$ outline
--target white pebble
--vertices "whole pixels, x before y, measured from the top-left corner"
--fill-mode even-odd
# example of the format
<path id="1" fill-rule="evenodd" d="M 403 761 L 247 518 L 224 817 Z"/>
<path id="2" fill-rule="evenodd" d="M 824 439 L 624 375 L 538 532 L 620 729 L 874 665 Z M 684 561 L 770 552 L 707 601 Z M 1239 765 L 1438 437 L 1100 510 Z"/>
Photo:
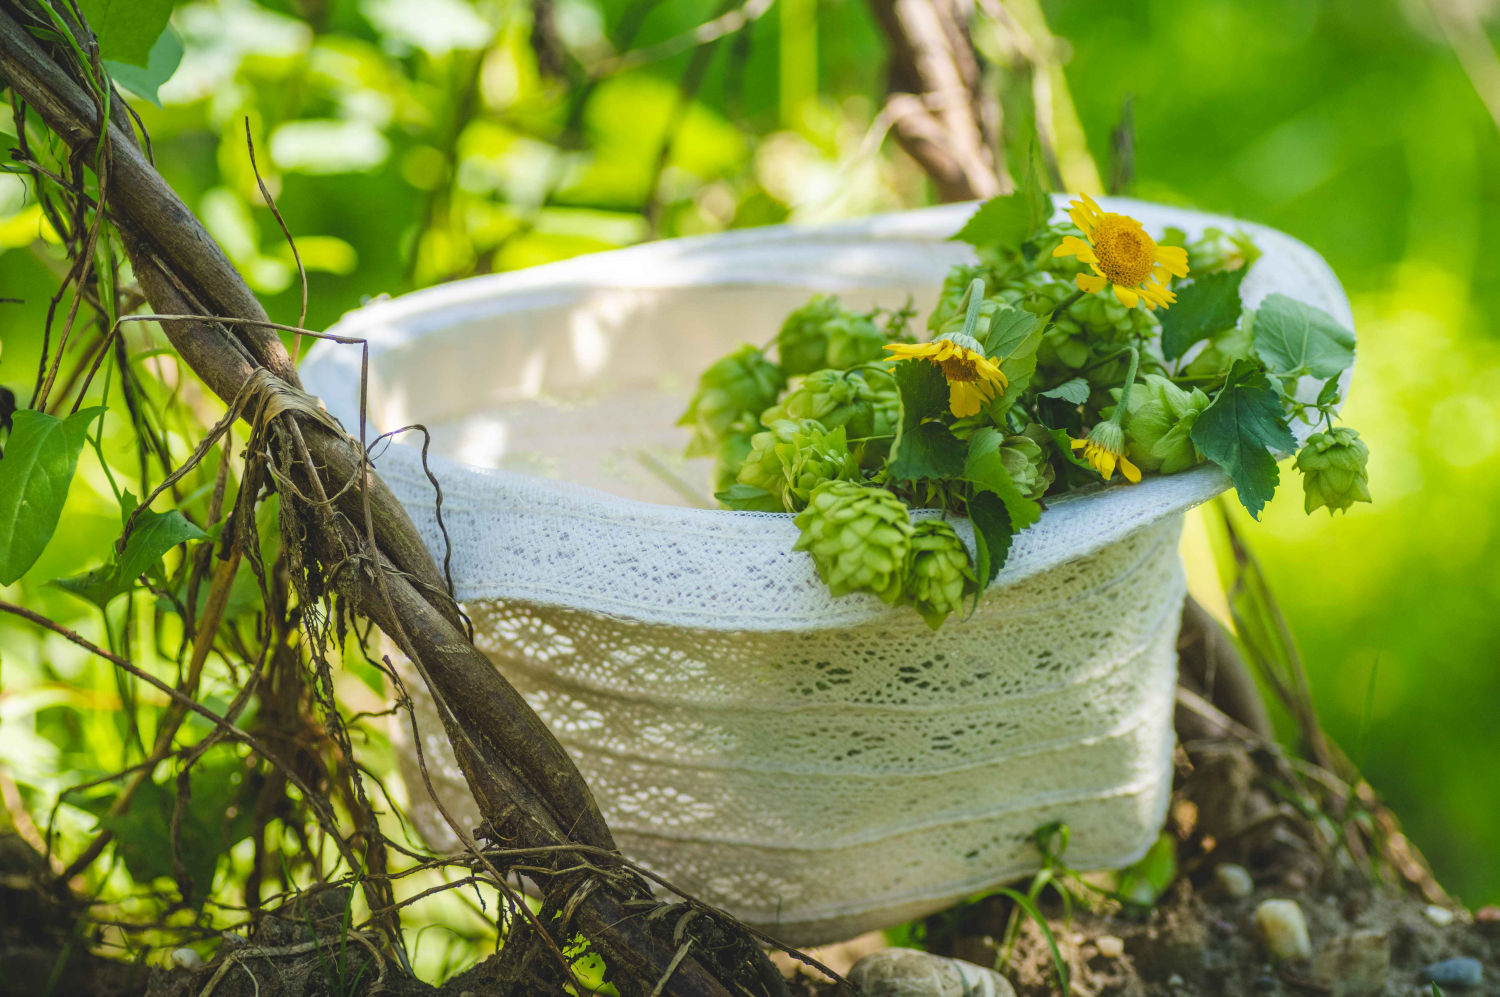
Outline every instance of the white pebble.
<path id="1" fill-rule="evenodd" d="M 1114 936 L 1104 935 L 1095 940 L 1095 945 L 1100 955 L 1112 959 L 1116 959 L 1122 956 L 1124 952 L 1124 943 L 1122 939 Z"/>
<path id="2" fill-rule="evenodd" d="M 1436 926 L 1443 927 L 1451 925 L 1455 919 L 1454 913 L 1449 909 L 1436 905 L 1430 905 L 1425 908 L 1424 913 L 1427 919 Z"/>
<path id="3" fill-rule="evenodd" d="M 176 967 L 188 969 L 195 969 L 203 966 L 203 960 L 200 954 L 191 948 L 183 947 L 174 950 L 171 955 L 172 962 Z"/>
<path id="4" fill-rule="evenodd" d="M 1255 891 L 1252 876 L 1243 866 L 1232 863 L 1220 863 L 1213 868 L 1216 881 L 1225 894 L 1232 898 L 1245 898 Z"/>
<path id="5" fill-rule="evenodd" d="M 1300 906 L 1294 900 L 1270 899 L 1260 903 L 1255 910 L 1255 920 L 1271 956 L 1278 961 L 1309 959 L 1312 952 L 1306 921 Z"/>
<path id="6" fill-rule="evenodd" d="M 868 954 L 856 962 L 847 975 L 848 980 L 857 986 L 865 997 L 1015 997 L 1009 982 L 993 970 L 960 960 L 946 958 L 911 949 L 889 948 Z"/>

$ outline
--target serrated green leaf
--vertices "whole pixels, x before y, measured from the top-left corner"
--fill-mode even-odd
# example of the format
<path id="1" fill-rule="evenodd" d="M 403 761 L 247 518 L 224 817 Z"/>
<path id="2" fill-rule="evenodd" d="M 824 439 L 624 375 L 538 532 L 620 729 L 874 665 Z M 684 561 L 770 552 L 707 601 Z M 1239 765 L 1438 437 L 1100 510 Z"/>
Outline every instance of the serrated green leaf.
<path id="1" fill-rule="evenodd" d="M 1242 314 L 1241 287 L 1247 268 L 1210 274 L 1195 280 L 1178 292 L 1176 303 L 1161 312 L 1161 347 L 1164 358 L 1169 361 L 1180 357 L 1195 344 L 1235 325 Z"/>
<path id="2" fill-rule="evenodd" d="M 1255 519 L 1274 493 L 1279 479 L 1276 454 L 1293 451 L 1297 445 L 1282 411 L 1280 394 L 1272 385 L 1263 369 L 1254 361 L 1238 360 L 1232 365 L 1226 383 L 1198 418 L 1190 437 L 1203 454 L 1226 471 L 1233 481 L 1240 501 Z"/>
<path id="3" fill-rule="evenodd" d="M 966 453 L 965 444 L 955 436 L 948 427 L 939 422 L 925 422 L 909 429 L 903 429 L 893 449 L 888 467 L 891 477 L 897 481 L 940 480 L 960 477 L 963 473 Z"/>
<path id="4" fill-rule="evenodd" d="M 79 9 L 98 40 L 102 58 L 147 68 L 153 47 L 167 27 L 175 0 L 78 0 Z"/>
<path id="5" fill-rule="evenodd" d="M 976 544 L 975 568 L 977 576 L 984 587 L 992 582 L 1005 563 L 1014 537 L 1014 533 L 1007 508 L 1001 498 L 988 490 L 975 493 L 968 501 L 968 514 L 974 529 Z"/>
<path id="6" fill-rule="evenodd" d="M 159 36 L 150 51 L 146 65 L 142 67 L 125 62 L 105 60 L 106 69 L 115 82 L 156 106 L 161 107 L 159 88 L 172 77 L 180 65 L 184 52 L 182 41 L 175 31 L 169 26 Z"/>
<path id="7" fill-rule="evenodd" d="M 906 360 L 895 365 L 893 371 L 900 402 L 900 418 L 892 447 L 889 468 L 895 480 L 914 480 L 956 477 L 962 472 L 964 447 L 943 424 L 929 421 L 948 411 L 950 390 L 941 371 L 936 365 L 920 360 Z"/>
<path id="8" fill-rule="evenodd" d="M 12 584 L 27 572 L 41 554 L 54 533 L 76 471 L 79 456 L 86 441 L 88 427 L 104 408 L 96 406 L 61 419 L 33 410 L 18 410 L 12 417 L 12 432 L 0 462 L 0 584 Z"/>
<path id="9" fill-rule="evenodd" d="M 996 396 L 989 406 L 990 417 L 998 420 L 1024 392 L 1036 370 L 1036 355 L 1041 342 L 1045 323 L 1041 317 L 1020 309 L 1006 307 L 997 311 L 992 318 L 989 331 L 984 344 L 986 356 L 996 358 L 1008 384 L 1003 394 Z"/>
<path id="10" fill-rule="evenodd" d="M 1092 392 L 1087 380 L 1081 377 L 1075 377 L 1049 390 L 1038 392 L 1038 397 L 1059 399 L 1073 405 L 1084 404 Z"/>
<path id="11" fill-rule="evenodd" d="M 1324 311 L 1282 294 L 1271 294 L 1257 309 L 1253 330 L 1255 350 L 1271 372 L 1281 376 L 1304 373 L 1320 378 L 1333 378 L 1353 363 L 1355 346 L 1355 336 Z"/>
<path id="12" fill-rule="evenodd" d="M 162 557 L 173 547 L 189 541 L 207 539 L 207 534 L 186 519 L 179 510 L 174 509 L 159 513 L 148 510 L 140 515 L 125 542 L 124 549 L 112 563 L 79 576 L 56 580 L 58 586 L 102 608 L 115 598 L 133 588 L 138 577 L 151 571 L 160 565 Z"/>
<path id="13" fill-rule="evenodd" d="M 1035 523 L 1040 518 L 1041 510 L 1040 504 L 1022 494 L 1004 467 L 1000 452 L 1004 437 L 1000 431 L 992 427 L 985 427 L 976 432 L 970 439 L 963 469 L 963 478 L 979 490 L 991 492 L 1001 499 L 1007 508 L 1008 519 L 1014 532 L 1018 532 Z"/>
<path id="14" fill-rule="evenodd" d="M 992 197 L 983 203 L 951 240 L 965 242 L 981 250 L 1017 250 L 1031 234 L 1033 209 L 1028 198 L 1020 193 Z"/>

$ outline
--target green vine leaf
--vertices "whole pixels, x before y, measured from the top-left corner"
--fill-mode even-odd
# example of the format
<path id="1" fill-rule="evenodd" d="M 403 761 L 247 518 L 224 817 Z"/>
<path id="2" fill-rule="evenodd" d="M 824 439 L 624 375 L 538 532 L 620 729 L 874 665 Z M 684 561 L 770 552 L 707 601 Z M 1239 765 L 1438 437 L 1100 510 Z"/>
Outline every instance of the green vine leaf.
<path id="1" fill-rule="evenodd" d="M 1037 146 L 1033 142 L 1019 189 L 1013 194 L 994 197 L 984 202 L 951 240 L 966 242 L 985 252 L 1018 250 L 1034 234 L 1047 224 L 1053 211 L 1046 175 Z"/>
<path id="2" fill-rule="evenodd" d="M 148 68 L 153 48 L 166 30 L 175 0 L 78 0 L 78 7 L 98 40 L 100 55 L 107 60 Z"/>
<path id="3" fill-rule="evenodd" d="M 1000 452 L 1004 437 L 1000 431 L 992 427 L 984 427 L 971 437 L 963 469 L 963 477 L 978 490 L 993 493 L 1005 504 L 1011 526 L 1017 532 L 1037 522 L 1041 514 L 1040 504 L 1022 493 L 1004 467 Z"/>
<path id="4" fill-rule="evenodd" d="M 952 478 L 962 475 L 965 453 L 964 444 L 942 423 L 930 421 L 948 411 L 949 389 L 941 370 L 935 365 L 921 360 L 908 360 L 896 364 L 893 370 L 900 402 L 900 419 L 892 448 L 889 467 L 893 479 L 900 481 Z"/>
<path id="5" fill-rule="evenodd" d="M 967 511 L 975 532 L 976 548 L 975 569 L 982 586 L 987 586 L 998 574 L 1007 559 L 1014 535 L 1009 513 L 1001 498 L 990 491 L 979 491 L 969 498 Z"/>
<path id="6" fill-rule="evenodd" d="M 40 556 L 53 535 L 70 488 L 90 424 L 105 409 L 95 406 L 62 419 L 34 410 L 19 410 L 13 414 L 13 430 L 0 463 L 0 584 L 11 584 L 25 574 Z"/>
<path id="7" fill-rule="evenodd" d="M 1080 405 L 1087 401 L 1091 393 L 1091 388 L 1087 380 L 1081 377 L 1075 377 L 1048 390 L 1038 392 L 1038 397 L 1059 399 L 1073 405 Z"/>
<path id="8" fill-rule="evenodd" d="M 125 62 L 105 60 L 106 68 L 115 82 L 156 106 L 162 107 L 158 89 L 173 76 L 180 64 L 184 53 L 181 39 L 169 25 L 161 34 L 151 48 L 146 66 L 142 67 Z"/>
<path id="9" fill-rule="evenodd" d="M 1280 394 L 1272 385 L 1265 372 L 1256 361 L 1238 360 L 1231 367 L 1226 383 L 1198 418 L 1191 432 L 1192 440 L 1203 454 L 1226 471 L 1233 481 L 1240 501 L 1253 517 L 1257 519 L 1265 504 L 1273 496 L 1279 480 L 1276 454 L 1294 451 L 1296 443 L 1283 414 Z"/>
<path id="10" fill-rule="evenodd" d="M 1271 372 L 1283 377 L 1306 373 L 1321 379 L 1334 378 L 1354 361 L 1355 336 L 1326 312 L 1282 294 L 1269 295 L 1255 313 L 1253 328 L 1255 351 Z"/>
<path id="11" fill-rule="evenodd" d="M 1247 267 L 1232 271 L 1215 273 L 1198 278 L 1178 292 L 1176 303 L 1161 313 L 1161 347 L 1164 358 L 1169 361 L 1176 359 L 1197 343 L 1233 326 L 1239 321 L 1242 311 L 1240 292 Z"/>
<path id="12" fill-rule="evenodd" d="M 139 515 L 117 559 L 111 563 L 82 575 L 56 580 L 58 586 L 102 608 L 115 598 L 131 590 L 139 576 L 157 570 L 165 554 L 175 546 L 190 541 L 207 539 L 207 534 L 184 517 L 180 511 L 174 509 L 159 513 L 147 510 Z M 128 508 L 133 509 L 135 500 L 127 494 Z"/>

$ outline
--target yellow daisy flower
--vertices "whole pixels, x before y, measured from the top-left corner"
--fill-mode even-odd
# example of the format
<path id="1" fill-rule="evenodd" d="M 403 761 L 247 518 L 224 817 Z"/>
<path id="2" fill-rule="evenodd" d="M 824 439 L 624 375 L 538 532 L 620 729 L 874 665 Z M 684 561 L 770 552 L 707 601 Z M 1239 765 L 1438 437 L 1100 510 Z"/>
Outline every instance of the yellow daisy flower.
<path id="1" fill-rule="evenodd" d="M 1107 482 L 1111 479 L 1117 465 L 1125 479 L 1132 484 L 1141 481 L 1141 470 L 1126 457 L 1126 444 L 1122 428 L 1113 421 L 1106 421 L 1095 426 L 1086 439 L 1073 439 L 1070 446 L 1074 450 L 1083 450 L 1083 457 Z"/>
<path id="2" fill-rule="evenodd" d="M 927 360 L 940 368 L 949 385 L 951 414 L 959 418 L 977 415 L 988 402 L 1008 387 L 1008 380 L 994 359 L 986 358 L 979 343 L 970 336 L 954 333 L 925 343 L 912 344 L 896 343 L 883 347 L 895 355 L 888 360 L 894 362 L 911 359 Z"/>
<path id="3" fill-rule="evenodd" d="M 1077 286 L 1086 293 L 1098 293 L 1111 285 L 1118 300 L 1129 308 L 1141 301 L 1151 310 L 1175 303 L 1175 295 L 1166 285 L 1170 276 L 1185 277 L 1189 272 L 1186 250 L 1180 247 L 1158 246 L 1137 220 L 1125 215 L 1102 211 L 1089 195 L 1080 193 L 1081 200 L 1071 201 L 1069 215 L 1088 240 L 1068 235 L 1053 252 L 1054 257 L 1073 256 L 1090 266 L 1094 273 L 1076 275 Z"/>

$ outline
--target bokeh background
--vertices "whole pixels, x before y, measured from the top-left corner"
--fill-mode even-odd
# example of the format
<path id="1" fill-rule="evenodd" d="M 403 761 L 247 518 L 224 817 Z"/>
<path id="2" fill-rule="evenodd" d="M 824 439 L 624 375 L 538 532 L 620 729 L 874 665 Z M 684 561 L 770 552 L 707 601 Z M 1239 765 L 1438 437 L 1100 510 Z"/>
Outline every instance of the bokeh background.
<path id="1" fill-rule="evenodd" d="M 1129 101 L 1135 138 L 1133 194 L 1266 222 L 1305 240 L 1331 261 L 1353 300 L 1361 349 L 1346 417 L 1369 441 L 1374 504 L 1335 518 L 1304 516 L 1295 481 L 1245 533 L 1263 562 L 1303 651 L 1323 721 L 1403 819 L 1445 883 L 1471 906 L 1500 900 L 1500 335 L 1490 320 L 1500 302 L 1500 71 L 1489 35 L 1500 28 L 1500 5 L 1487 0 L 1119 0 L 1101 3 L 1004 1 L 1038 58 L 1066 185 L 1096 191 L 1112 169 L 1111 135 Z M 172 20 L 186 53 L 156 105 L 137 101 L 160 165 L 282 322 L 296 322 L 301 294 L 283 236 L 259 199 L 246 151 L 246 128 L 309 270 L 308 326 L 322 327 L 369 297 L 658 238 L 789 221 L 817 222 L 933 203 L 933 187 L 886 135 L 884 45 L 864 5 L 848 0 L 668 0 L 221 0 L 181 4 Z M 32 784 L 65 784 L 87 770 L 88 724 L 107 741 L 108 719 L 78 720 L 68 736 L 26 719 L 78 700 L 81 663 L 56 642 L 0 636 L 8 686 L 0 690 L 0 750 Z M 25 396 L 35 373 L 39 328 L 61 266 L 19 179 L 0 175 L 0 296 L 26 299 L 1 313 L 0 383 Z M 31 577 L 54 578 L 100 560 L 119 530 L 105 484 L 86 476 L 70 501 L 67 525 Z M 57 591 L 26 581 L 8 596 L 67 620 L 87 614 Z M 1188 544 L 1195 589 L 1212 605 L 1216 571 L 1203 542 Z M 684 34 L 720 15 L 749 22 L 706 46 Z M 981 47 L 1002 68 L 1015 57 L 1001 33 L 980 31 Z M 995 86 L 1018 85 L 1000 68 Z"/>

